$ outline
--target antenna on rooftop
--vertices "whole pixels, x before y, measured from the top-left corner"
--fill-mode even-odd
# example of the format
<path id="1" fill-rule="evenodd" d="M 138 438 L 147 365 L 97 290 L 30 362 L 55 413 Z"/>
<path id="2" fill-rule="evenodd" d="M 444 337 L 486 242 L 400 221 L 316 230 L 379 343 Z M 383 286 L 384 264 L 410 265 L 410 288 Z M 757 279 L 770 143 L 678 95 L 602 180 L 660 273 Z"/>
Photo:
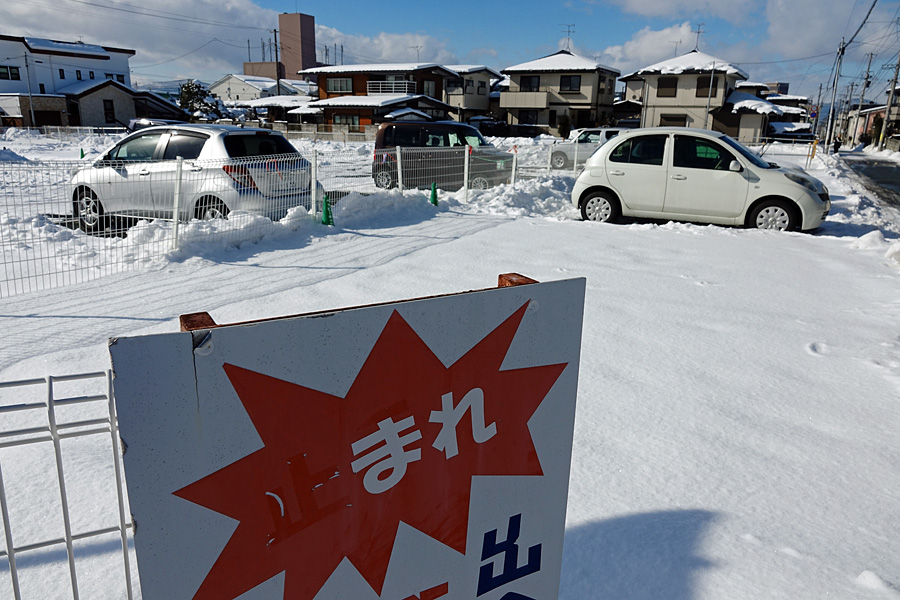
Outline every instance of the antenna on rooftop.
<path id="1" fill-rule="evenodd" d="M 700 35 L 706 32 L 701 29 L 706 24 L 704 23 L 699 23 L 696 30 L 692 30 L 692 33 L 696 33 L 697 34 L 697 38 L 696 43 L 694 50 L 697 51 L 699 50 L 699 43 Z"/>
<path id="2" fill-rule="evenodd" d="M 566 34 L 566 50 L 571 52 L 571 36 L 575 30 L 575 24 L 560 24 L 566 28 L 565 32 Z"/>
<path id="3" fill-rule="evenodd" d="M 412 46 L 408 47 L 411 49 L 415 49 L 417 54 L 417 62 L 419 62 L 419 52 L 421 48 L 423 48 L 424 47 L 420 45 L 418 46 Z"/>
<path id="4" fill-rule="evenodd" d="M 682 42 L 682 40 L 679 40 L 675 41 L 670 41 L 671 44 L 672 42 L 675 46 L 674 56 L 676 56 L 677 58 L 678 52 L 678 47 Z"/>

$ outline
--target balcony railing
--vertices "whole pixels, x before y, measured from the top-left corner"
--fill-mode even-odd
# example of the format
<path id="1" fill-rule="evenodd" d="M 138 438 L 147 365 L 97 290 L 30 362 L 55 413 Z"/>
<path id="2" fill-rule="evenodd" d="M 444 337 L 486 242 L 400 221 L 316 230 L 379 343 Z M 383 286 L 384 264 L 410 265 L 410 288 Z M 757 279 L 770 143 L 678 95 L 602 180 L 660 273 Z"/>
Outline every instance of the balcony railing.
<path id="1" fill-rule="evenodd" d="M 417 83 L 414 81 L 369 81 L 367 84 L 367 95 L 402 94 L 417 94 Z"/>

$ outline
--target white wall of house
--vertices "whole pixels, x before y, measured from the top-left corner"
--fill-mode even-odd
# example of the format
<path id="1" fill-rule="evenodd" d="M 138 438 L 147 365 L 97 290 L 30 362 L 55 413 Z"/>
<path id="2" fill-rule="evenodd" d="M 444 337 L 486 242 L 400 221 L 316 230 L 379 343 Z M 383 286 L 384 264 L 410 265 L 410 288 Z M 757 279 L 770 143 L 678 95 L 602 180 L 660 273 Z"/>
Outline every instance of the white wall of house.
<path id="1" fill-rule="evenodd" d="M 273 95 L 262 90 L 257 86 L 246 82 L 231 74 L 209 86 L 209 91 L 219 99 L 223 101 L 236 100 L 250 100 Z M 274 79 L 271 84 L 274 88 Z"/>
<path id="2" fill-rule="evenodd" d="M 462 121 L 477 114 L 483 114 L 489 110 L 491 78 L 495 76 L 486 70 L 472 73 L 460 73 L 460 79 L 449 78 L 445 81 L 443 102 L 462 110 Z M 461 116 L 458 111 L 457 116 Z"/>
<path id="3" fill-rule="evenodd" d="M 521 111 L 537 110 L 536 124 L 549 127 L 552 133 L 556 131 L 556 124 L 561 116 L 565 114 L 569 116 L 573 127 L 578 126 L 576 113 L 582 112 L 581 118 L 591 122 L 600 122 L 604 114 L 611 117 L 617 73 L 602 71 L 596 72 L 515 73 L 511 75 L 509 91 L 501 94 L 500 107 L 509 111 L 511 124 L 522 124 Z M 523 78 L 538 77 L 537 91 L 533 91 L 534 85 L 523 89 Z M 572 88 L 573 77 L 579 77 L 580 81 L 577 90 Z"/>
<path id="4" fill-rule="evenodd" d="M 30 77 L 32 94 L 54 94 L 66 87 L 79 81 L 113 79 L 131 87 L 129 64 L 131 53 L 112 50 L 104 51 L 96 57 L 75 56 L 64 51 L 51 53 L 38 50 L 32 52 L 26 44 L 20 40 L 0 38 L 0 93 L 28 93 Z M 3 78 L 3 67 L 15 68 L 19 79 Z M 64 45 L 74 52 L 78 50 L 79 44 L 72 43 Z M 98 46 L 89 46 L 93 49 Z"/>
<path id="5" fill-rule="evenodd" d="M 685 119 L 685 125 L 689 127 L 707 128 L 712 124 L 712 117 L 708 116 L 708 111 L 723 106 L 726 97 L 735 87 L 737 77 L 718 73 L 712 94 L 708 86 L 709 74 L 694 74 L 668 75 L 648 74 L 643 89 L 646 96 L 643 126 L 648 127 L 669 124 L 681 116 Z M 627 89 L 634 89 L 640 82 L 629 82 Z M 664 84 L 675 81 L 674 91 L 670 85 L 660 85 L 661 78 Z"/>

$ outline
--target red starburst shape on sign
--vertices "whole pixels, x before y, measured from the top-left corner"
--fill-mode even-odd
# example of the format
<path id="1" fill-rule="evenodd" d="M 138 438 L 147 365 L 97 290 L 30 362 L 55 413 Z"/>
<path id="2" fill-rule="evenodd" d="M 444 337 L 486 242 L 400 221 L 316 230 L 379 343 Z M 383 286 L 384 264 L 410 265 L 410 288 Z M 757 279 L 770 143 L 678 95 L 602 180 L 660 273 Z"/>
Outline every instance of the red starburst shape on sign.
<path id="1" fill-rule="evenodd" d="M 444 365 L 396 311 L 391 316 L 344 399 L 225 363 L 224 368 L 265 447 L 177 491 L 175 495 L 238 520 L 239 524 L 196 593 L 194 600 L 231 599 L 284 571 L 284 598 L 311 600 L 345 556 L 380 596 L 400 520 L 459 552 L 465 553 L 472 476 L 538 476 L 543 474 L 527 423 L 566 366 L 561 364 L 510 370 L 499 370 L 527 308 L 525 304 L 450 367 Z"/>

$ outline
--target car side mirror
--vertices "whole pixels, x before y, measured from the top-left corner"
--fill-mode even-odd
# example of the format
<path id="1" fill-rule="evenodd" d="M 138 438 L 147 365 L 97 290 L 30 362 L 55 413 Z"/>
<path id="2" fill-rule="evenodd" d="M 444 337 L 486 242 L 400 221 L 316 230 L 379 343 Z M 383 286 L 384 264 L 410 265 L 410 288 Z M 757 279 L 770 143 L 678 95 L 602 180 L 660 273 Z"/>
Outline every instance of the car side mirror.
<path id="1" fill-rule="evenodd" d="M 736 160 L 732 160 L 729 165 L 729 171 L 736 172 L 741 172 L 743 169 L 740 163 Z"/>

